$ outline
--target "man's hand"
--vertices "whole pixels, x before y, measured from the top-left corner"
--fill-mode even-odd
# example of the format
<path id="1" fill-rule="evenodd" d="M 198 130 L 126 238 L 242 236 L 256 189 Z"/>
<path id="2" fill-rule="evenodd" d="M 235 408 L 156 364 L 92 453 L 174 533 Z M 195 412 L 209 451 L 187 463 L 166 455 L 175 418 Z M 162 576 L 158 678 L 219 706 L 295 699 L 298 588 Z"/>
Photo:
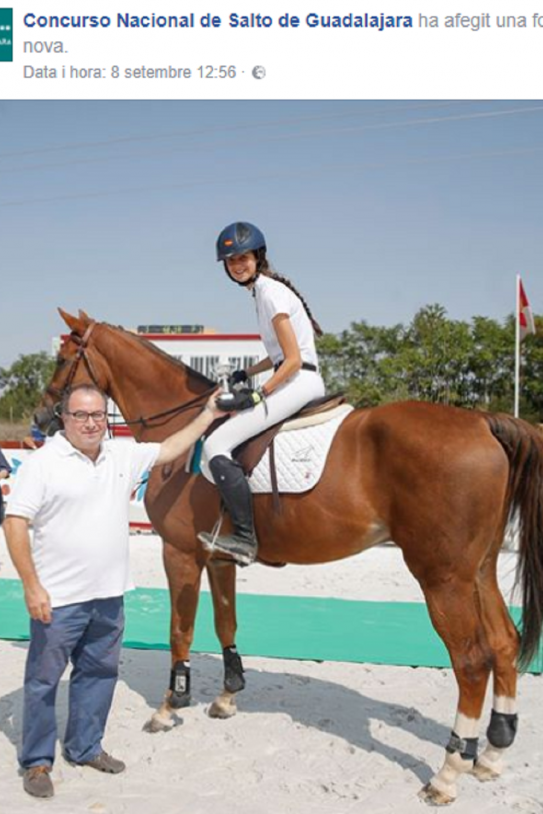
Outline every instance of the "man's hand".
<path id="1" fill-rule="evenodd" d="M 214 420 L 223 417 L 226 413 L 224 409 L 218 404 L 219 400 L 225 393 L 221 389 L 216 389 L 208 399 L 205 405 L 204 410 L 211 412 Z"/>
<path id="2" fill-rule="evenodd" d="M 10 556 L 23 584 L 26 606 L 32 618 L 49 624 L 52 617 L 51 604 L 49 595 L 42 585 L 37 574 L 32 555 L 29 531 L 29 519 L 21 516 L 7 516 L 3 527 Z"/>
<path id="3" fill-rule="evenodd" d="M 215 420 L 224 416 L 225 413 L 217 402 L 218 387 L 208 399 L 203 409 L 190 424 L 168 437 L 161 443 L 160 451 L 154 466 L 160 466 L 171 462 L 188 452 L 190 448 L 206 431 Z"/>
<path id="4" fill-rule="evenodd" d="M 50 598 L 49 594 L 39 582 L 31 587 L 25 587 L 24 595 L 27 608 L 30 615 L 35 620 L 40 621 L 46 624 L 50 623 L 52 619 L 52 612 Z"/>

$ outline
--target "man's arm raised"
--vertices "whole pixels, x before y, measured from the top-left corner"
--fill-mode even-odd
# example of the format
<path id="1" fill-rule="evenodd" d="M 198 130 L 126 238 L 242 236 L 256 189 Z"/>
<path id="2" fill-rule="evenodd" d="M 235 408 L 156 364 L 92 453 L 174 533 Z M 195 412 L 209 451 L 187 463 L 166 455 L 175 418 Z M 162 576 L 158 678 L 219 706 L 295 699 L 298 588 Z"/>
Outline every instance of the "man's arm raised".
<path id="1" fill-rule="evenodd" d="M 220 391 L 216 391 L 209 398 L 202 412 L 187 426 L 170 436 L 161 443 L 159 455 L 154 466 L 159 466 L 173 461 L 189 450 L 192 445 L 201 437 L 212 423 L 217 419 L 225 415 L 216 405 L 215 400 Z"/>

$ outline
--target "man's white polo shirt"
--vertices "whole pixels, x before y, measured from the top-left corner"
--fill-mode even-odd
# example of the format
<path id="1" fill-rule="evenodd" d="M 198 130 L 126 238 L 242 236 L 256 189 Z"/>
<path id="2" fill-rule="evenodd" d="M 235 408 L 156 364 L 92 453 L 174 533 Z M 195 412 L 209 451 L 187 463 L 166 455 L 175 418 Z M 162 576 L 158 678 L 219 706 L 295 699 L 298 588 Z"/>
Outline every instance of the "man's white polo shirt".
<path id="1" fill-rule="evenodd" d="M 33 522 L 34 530 L 32 555 L 40 581 L 50 595 L 53 608 L 92 599 L 121 596 L 130 585 L 129 568 L 129 502 L 132 491 L 144 472 L 155 464 L 160 448 L 160 443 L 132 443 L 108 440 L 103 442 L 98 458 L 94 462 L 74 447 L 59 431 L 48 443 L 28 457 L 20 468 L 10 498 L 7 514 L 25 517 Z"/>

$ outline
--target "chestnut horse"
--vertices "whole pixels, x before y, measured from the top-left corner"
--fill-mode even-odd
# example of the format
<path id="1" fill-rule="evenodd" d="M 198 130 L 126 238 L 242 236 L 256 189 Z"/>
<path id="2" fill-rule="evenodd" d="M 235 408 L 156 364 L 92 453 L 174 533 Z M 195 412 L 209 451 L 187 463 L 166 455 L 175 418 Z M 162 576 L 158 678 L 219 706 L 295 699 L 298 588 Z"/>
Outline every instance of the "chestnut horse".
<path id="1" fill-rule="evenodd" d="M 309 493 L 282 496 L 282 513 L 275 513 L 271 495 L 255 495 L 255 517 L 260 557 L 267 563 L 319 564 L 344 558 L 391 539 L 401 548 L 406 565 L 422 586 L 433 625 L 448 649 L 459 690 L 458 708 L 443 766 L 420 793 L 430 804 L 449 804 L 456 796 L 456 780 L 468 770 L 483 780 L 501 773 L 504 751 L 512 744 L 516 730 L 517 663 L 526 666 L 539 649 L 543 610 L 543 441 L 529 424 L 509 417 L 424 403 L 407 402 L 353 411 L 342 423 L 331 448 L 322 479 Z M 201 476 L 185 472 L 184 458 L 174 465 L 153 470 L 146 494 L 146 509 L 154 527 L 164 541 L 163 555 L 171 596 L 171 682 L 162 705 L 152 718 L 151 729 L 171 727 L 176 709 L 190 702 L 189 658 L 203 568 L 207 569 L 213 600 L 216 633 L 224 650 L 225 690 L 214 702 L 209 713 L 222 718 L 235 712 L 235 693 L 244 687 L 242 663 L 236 650 L 235 567 L 233 562 L 214 560 L 196 540 L 197 531 L 211 529 L 220 512 L 217 490 Z M 72 332 L 63 344 L 52 380 L 35 417 L 42 428 L 52 421 L 54 405 L 68 386 L 92 381 L 115 400 L 138 441 L 160 441 L 193 419 L 215 384 L 132 333 L 90 319 L 83 311 L 76 317 L 60 312 Z M 520 519 L 519 575 L 523 608 L 521 634 L 517 633 L 497 584 L 497 561 L 506 525 L 514 512 Z M 477 758 L 477 740 L 486 686 L 493 673 L 493 707 L 484 752 Z"/>

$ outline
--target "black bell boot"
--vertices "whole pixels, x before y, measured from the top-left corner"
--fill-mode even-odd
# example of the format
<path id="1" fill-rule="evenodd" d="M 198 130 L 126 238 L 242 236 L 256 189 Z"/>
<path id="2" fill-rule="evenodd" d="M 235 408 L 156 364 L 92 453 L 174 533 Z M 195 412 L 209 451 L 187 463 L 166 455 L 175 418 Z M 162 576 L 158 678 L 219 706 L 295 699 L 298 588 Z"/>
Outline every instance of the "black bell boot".
<path id="1" fill-rule="evenodd" d="M 231 518 L 234 529 L 232 534 L 215 536 L 211 533 L 201 531 L 197 536 L 206 549 L 213 552 L 217 551 L 228 554 L 237 562 L 242 565 L 249 565 L 255 560 L 258 545 L 254 529 L 253 508 L 252 496 L 249 485 L 240 465 L 228 457 L 223 455 L 214 457 L 209 463 L 209 467 L 226 508 Z"/>

